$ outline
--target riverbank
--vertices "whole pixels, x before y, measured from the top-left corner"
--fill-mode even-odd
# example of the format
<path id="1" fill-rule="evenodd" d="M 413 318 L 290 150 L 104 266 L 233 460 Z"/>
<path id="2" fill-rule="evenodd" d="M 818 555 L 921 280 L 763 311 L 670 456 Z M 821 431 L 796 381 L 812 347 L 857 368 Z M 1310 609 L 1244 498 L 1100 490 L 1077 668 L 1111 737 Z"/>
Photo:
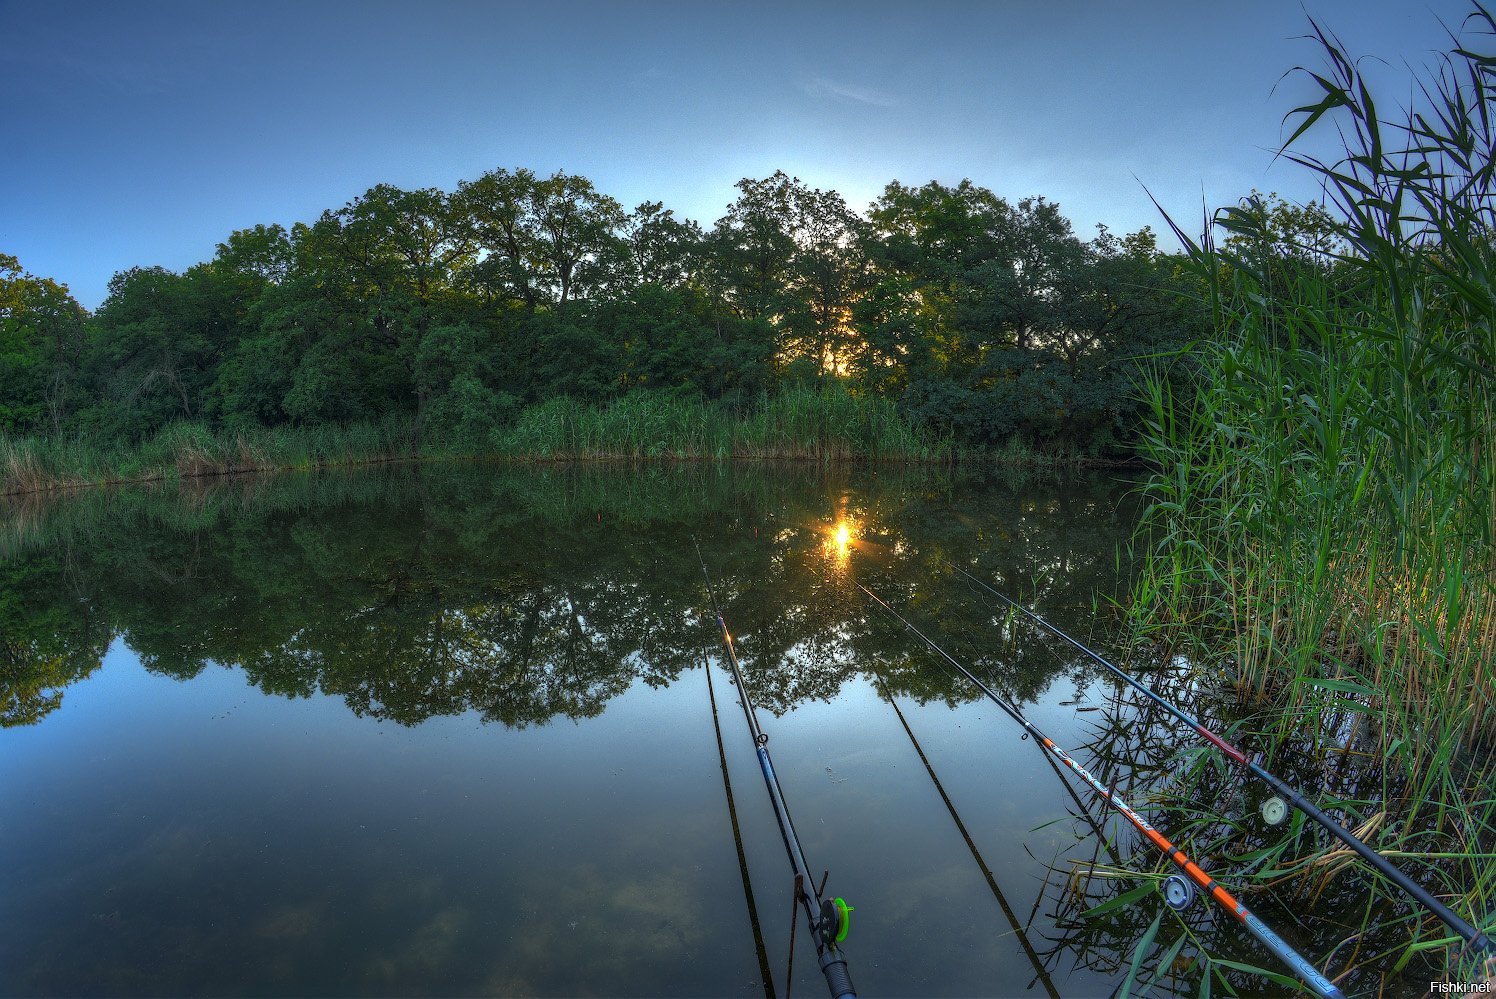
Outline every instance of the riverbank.
<path id="1" fill-rule="evenodd" d="M 605 404 L 587 404 L 564 396 L 527 409 L 513 425 L 477 432 L 449 432 L 399 417 L 371 423 L 216 430 L 198 422 L 173 425 L 138 443 L 0 436 L 0 496 L 134 482 L 148 482 L 249 472 L 348 466 L 410 460 L 485 459 L 520 461 L 595 460 L 800 460 L 833 461 L 857 460 L 941 463 L 968 460 L 1031 468 L 1054 468 L 1117 463 L 1092 455 L 1035 450 L 1016 436 L 1001 450 L 969 450 L 906 419 L 886 400 L 806 389 L 787 391 L 743 412 L 700 400 L 637 393 Z"/>

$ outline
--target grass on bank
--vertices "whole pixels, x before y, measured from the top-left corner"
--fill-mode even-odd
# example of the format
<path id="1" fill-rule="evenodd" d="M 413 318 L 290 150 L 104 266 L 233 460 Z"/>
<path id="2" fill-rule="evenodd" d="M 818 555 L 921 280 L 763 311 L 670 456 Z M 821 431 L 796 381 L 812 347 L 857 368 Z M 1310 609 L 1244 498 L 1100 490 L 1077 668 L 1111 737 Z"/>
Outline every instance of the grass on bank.
<path id="1" fill-rule="evenodd" d="M 496 455 L 515 458 L 615 459 L 777 459 L 950 461 L 956 452 L 952 441 L 915 426 L 898 412 L 891 401 L 836 391 L 818 392 L 810 387 L 796 387 L 764 400 L 754 409 L 739 416 L 722 406 L 701 401 L 637 393 L 598 407 L 564 396 L 527 409 L 512 428 L 494 430 L 489 443 Z"/>
<path id="2" fill-rule="evenodd" d="M 153 481 L 227 473 L 359 464 L 419 457 L 414 426 L 407 421 L 389 420 L 376 424 L 260 428 L 217 433 L 200 424 L 176 424 L 134 446 L 121 440 L 101 444 L 85 439 L 16 438 L 0 434 L 0 495 L 118 483 Z"/>
<path id="3" fill-rule="evenodd" d="M 297 469 L 423 458 L 491 457 L 521 460 L 808 459 L 833 461 L 851 459 L 948 462 L 957 456 L 954 442 L 911 424 L 886 400 L 802 387 L 790 389 L 744 413 L 700 400 L 638 393 L 605 404 L 588 404 L 564 396 L 527 409 L 513 426 L 493 428 L 481 434 L 449 435 L 429 426 L 421 435 L 409 419 L 391 417 L 378 424 L 292 426 L 216 432 L 200 424 L 174 424 L 137 445 L 0 435 L 0 495 L 93 485 L 279 469 Z M 1020 446 L 997 454 L 998 461 L 1042 463 L 1045 457 Z"/>
<path id="4" fill-rule="evenodd" d="M 1196 346 L 1183 379 L 1156 378 L 1148 388 L 1152 417 L 1144 453 L 1159 469 L 1149 484 L 1148 542 L 1131 610 L 1139 628 L 1202 663 L 1219 664 L 1254 715 L 1260 741 L 1273 753 L 1360 773 L 1343 801 L 1345 818 L 1478 927 L 1492 928 L 1496 838 L 1496 310 L 1496 151 L 1485 123 L 1496 106 L 1496 60 L 1457 49 L 1423 92 L 1429 106 L 1398 131 L 1386 126 L 1352 62 L 1320 31 L 1332 70 L 1319 78 L 1325 101 L 1307 109 L 1306 127 L 1323 114 L 1343 114 L 1347 159 L 1330 165 L 1299 158 L 1321 176 L 1344 218 L 1340 259 L 1317 262 L 1270 251 L 1223 253 L 1207 239 L 1188 246 L 1217 318 L 1217 339 Z M 1475 973 L 1443 928 L 1330 845 L 1309 840 L 1274 858 L 1261 879 L 1305 903 L 1318 898 L 1334 878 L 1353 877 L 1375 885 L 1372 900 L 1331 972 L 1441 953 L 1451 981 Z M 1217 217 L 1236 247 L 1271 247 L 1261 211 L 1248 204 Z M 1204 814 L 1197 786 L 1181 789 L 1180 806 Z"/>

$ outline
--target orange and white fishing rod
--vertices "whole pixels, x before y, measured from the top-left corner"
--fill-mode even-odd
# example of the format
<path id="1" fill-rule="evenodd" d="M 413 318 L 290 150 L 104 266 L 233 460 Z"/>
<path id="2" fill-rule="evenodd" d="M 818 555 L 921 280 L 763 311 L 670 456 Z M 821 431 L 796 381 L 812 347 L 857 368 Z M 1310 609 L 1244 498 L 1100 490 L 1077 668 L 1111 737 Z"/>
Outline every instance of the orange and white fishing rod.
<path id="1" fill-rule="evenodd" d="M 1263 804 L 1262 817 L 1271 825 L 1278 825 L 1288 817 L 1286 801 L 1343 842 L 1385 877 L 1436 915 L 1477 950 L 1490 952 L 1496 949 L 1491 940 L 1475 926 L 1465 920 L 1298 791 L 1273 774 L 1242 750 L 1232 745 L 1140 681 L 1034 612 L 1008 597 L 954 562 L 944 559 L 945 563 L 1026 617 L 1068 643 L 1126 683 L 1175 718 L 1194 729 L 1199 735 L 1271 788 L 1281 797 L 1269 798 Z"/>
<path id="2" fill-rule="evenodd" d="M 1061 761 L 1136 827 L 1177 866 L 1192 883 L 1240 921 L 1254 937 L 1271 950 L 1309 988 L 1324 999 L 1345 999 L 1345 994 L 1311 963 L 1280 938 L 1254 914 L 1126 803 L 1025 718 L 1019 710 L 1004 699 L 869 589 L 858 582 L 857 586 L 892 616 L 925 642 L 930 648 L 980 688 L 984 694 L 1024 728 L 1042 746 Z M 1188 901 L 1188 888 L 1183 899 L 1169 898 L 1170 904 L 1179 907 Z"/>

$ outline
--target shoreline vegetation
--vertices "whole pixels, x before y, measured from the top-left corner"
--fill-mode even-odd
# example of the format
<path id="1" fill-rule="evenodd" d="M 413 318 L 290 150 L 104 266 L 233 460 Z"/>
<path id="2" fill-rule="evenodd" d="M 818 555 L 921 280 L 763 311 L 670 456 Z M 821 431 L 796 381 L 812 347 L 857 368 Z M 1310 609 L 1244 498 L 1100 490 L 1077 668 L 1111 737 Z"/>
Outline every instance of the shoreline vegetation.
<path id="1" fill-rule="evenodd" d="M 0 435 L 0 496 L 219 475 L 352 466 L 414 460 L 591 461 L 854 460 L 944 464 L 973 461 L 1043 469 L 1119 463 L 1098 455 L 1034 449 L 1017 436 L 999 449 L 976 450 L 913 424 L 885 400 L 801 386 L 739 413 L 719 403 L 638 393 L 608 403 L 589 404 L 564 396 L 527 409 L 512 426 L 494 428 L 488 433 L 433 440 L 407 418 L 391 417 L 379 423 L 302 427 L 287 426 L 226 431 L 191 422 L 171 425 L 136 445 Z"/>
<path id="2" fill-rule="evenodd" d="M 1329 69 L 1311 75 L 1322 99 L 1290 115 L 1294 133 L 1339 126 L 1345 158 L 1326 163 L 1287 149 L 1285 156 L 1318 174 L 1336 213 L 1319 245 L 1284 242 L 1260 202 L 1221 211 L 1198 244 L 1178 229 L 1217 333 L 1179 356 L 1184 379 L 1152 379 L 1142 456 L 1154 468 L 1137 545 L 1141 571 L 1129 597 L 1134 630 L 1168 656 L 1182 656 L 1237 696 L 1232 722 L 1246 745 L 1305 774 L 1304 785 L 1341 820 L 1489 937 L 1496 889 L 1496 594 L 1496 149 L 1484 120 L 1496 103 L 1496 58 L 1456 44 L 1412 91 L 1423 96 L 1398 123 L 1373 104 L 1372 89 L 1332 35 L 1313 24 Z M 1372 994 L 1394 970 L 1452 981 L 1484 981 L 1496 966 L 1329 838 L 1266 829 L 1250 811 L 1223 812 L 1215 803 L 1233 796 L 1232 780 L 1201 753 L 1171 781 L 1169 811 L 1203 853 L 1227 855 L 1247 895 L 1271 890 L 1287 905 L 1343 914 L 1349 926 L 1318 934 L 1311 952 L 1350 994 Z M 1496 36 L 1496 18 L 1479 8 L 1465 27 L 1472 40 Z"/>

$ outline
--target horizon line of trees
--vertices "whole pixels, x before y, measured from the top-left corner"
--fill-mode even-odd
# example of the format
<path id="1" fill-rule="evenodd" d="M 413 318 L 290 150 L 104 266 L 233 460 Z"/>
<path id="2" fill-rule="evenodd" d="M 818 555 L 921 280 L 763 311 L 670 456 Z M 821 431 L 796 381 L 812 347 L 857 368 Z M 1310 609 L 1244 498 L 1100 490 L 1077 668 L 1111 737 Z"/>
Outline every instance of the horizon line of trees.
<path id="1" fill-rule="evenodd" d="M 310 223 L 260 225 L 231 233 L 212 259 L 178 272 L 139 266 L 115 274 L 98 312 L 88 314 L 55 282 L 22 272 L 18 259 L 0 254 L 0 431 L 136 440 L 175 421 L 198 421 L 218 429 L 373 420 L 399 413 L 442 440 L 482 441 L 529 406 L 563 395 L 600 403 L 637 390 L 690 394 L 742 408 L 792 382 L 821 382 L 896 400 L 908 418 L 972 447 L 997 446 L 1018 433 L 1034 443 L 1109 449 L 1125 441 L 1138 409 L 1135 389 L 1146 366 L 1205 332 L 1209 318 L 1175 257 L 1159 252 L 1151 229 L 1081 241 L 1056 204 L 1039 196 L 1011 202 L 966 179 L 956 185 L 890 183 L 864 216 L 834 191 L 817 190 L 784 173 L 737 182 L 738 198 L 709 230 L 652 201 L 628 211 L 582 176 L 496 169 L 447 191 L 379 185 Z"/>

